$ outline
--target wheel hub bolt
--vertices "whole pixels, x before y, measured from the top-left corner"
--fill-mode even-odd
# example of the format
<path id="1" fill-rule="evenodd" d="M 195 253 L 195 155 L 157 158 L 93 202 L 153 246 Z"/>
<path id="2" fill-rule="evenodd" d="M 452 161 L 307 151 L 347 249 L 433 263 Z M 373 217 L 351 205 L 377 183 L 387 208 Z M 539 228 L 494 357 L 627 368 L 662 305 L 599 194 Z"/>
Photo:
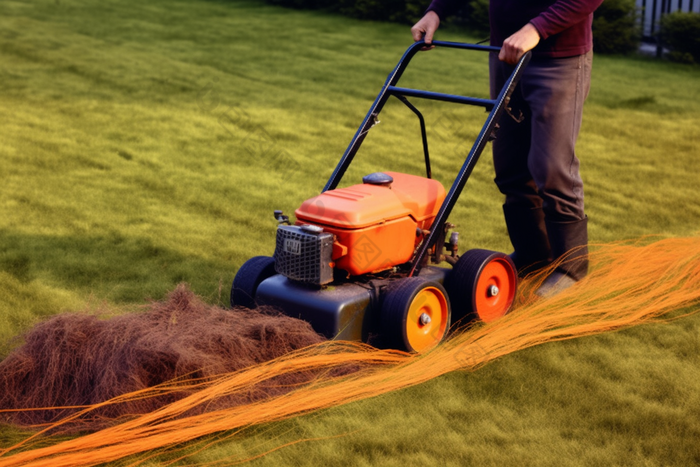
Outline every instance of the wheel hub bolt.
<path id="1" fill-rule="evenodd" d="M 494 297 L 498 295 L 500 291 L 498 287 L 495 285 L 491 285 L 488 290 L 488 293 L 490 297 Z"/>
<path id="2" fill-rule="evenodd" d="M 422 325 L 426 325 L 430 323 L 431 322 L 431 318 L 428 314 L 424 313 L 423 312 L 420 316 L 420 322 Z"/>

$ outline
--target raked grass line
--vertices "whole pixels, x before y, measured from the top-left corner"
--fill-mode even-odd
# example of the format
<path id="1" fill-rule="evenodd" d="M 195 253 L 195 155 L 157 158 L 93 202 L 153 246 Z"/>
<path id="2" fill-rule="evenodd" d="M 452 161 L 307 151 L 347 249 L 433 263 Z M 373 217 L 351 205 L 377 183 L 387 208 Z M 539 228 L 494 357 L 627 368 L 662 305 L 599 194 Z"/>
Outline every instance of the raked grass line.
<path id="1" fill-rule="evenodd" d="M 227 303 L 229 282 L 245 258 L 272 253 L 274 234 L 273 208 L 291 211 L 322 187 L 389 72 L 411 40 L 406 26 L 354 21 L 321 13 L 280 9 L 253 1 L 45 1 L 0 2 L 0 356 L 7 354 L 17 336 L 43 317 L 105 301 L 130 310 L 149 297 L 158 299 L 183 280 L 211 302 Z M 193 458 L 201 462 L 258 451 L 260 442 L 271 447 L 301 438 L 341 437 L 296 444 L 257 460 L 254 464 L 426 465 L 505 464 L 542 465 L 618 464 L 620 465 L 699 464 L 700 406 L 700 321 L 697 317 L 536 348 L 500 359 L 475 373 L 454 373 L 415 388 L 274 425 L 251 429 L 248 435 L 207 449 Z M 596 56 L 579 148 L 593 243 L 650 235 L 683 236 L 697 234 L 700 216 L 700 69 L 643 59 Z M 422 163 L 416 117 L 399 104 L 388 106 L 346 181 L 379 168 L 421 173 Z M 459 225 L 463 246 L 509 250 L 488 154 L 478 166 L 451 220 Z M 486 91 L 486 57 L 436 52 L 421 54 L 405 85 L 484 95 Z M 485 115 L 445 106 L 430 106 L 426 110 L 436 177 L 449 184 L 465 148 L 461 139 L 476 134 Z M 442 40 L 476 40 L 454 31 L 443 31 Z M 14 429 L 1 428 L 2 445 L 18 437 Z"/>

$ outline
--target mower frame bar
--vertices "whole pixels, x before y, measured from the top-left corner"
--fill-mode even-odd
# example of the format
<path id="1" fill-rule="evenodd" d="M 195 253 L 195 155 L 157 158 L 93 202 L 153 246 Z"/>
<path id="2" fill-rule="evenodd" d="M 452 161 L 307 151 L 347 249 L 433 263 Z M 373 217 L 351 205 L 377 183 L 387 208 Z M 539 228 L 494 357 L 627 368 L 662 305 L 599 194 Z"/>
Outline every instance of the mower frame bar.
<path id="1" fill-rule="evenodd" d="M 426 168 L 426 175 L 428 179 L 432 178 L 432 174 L 430 160 L 426 128 L 425 124 L 425 120 L 421 112 L 414 106 L 402 95 L 396 95 L 397 98 L 403 103 L 418 117 L 421 131 L 421 135 L 424 153 L 425 164 Z"/>
<path id="2" fill-rule="evenodd" d="M 485 107 L 489 112 L 486 122 L 474 143 L 438 212 L 434 220 L 429 234 L 419 246 L 410 264 L 409 276 L 415 276 L 422 267 L 428 250 L 435 244 L 442 234 L 442 226 L 447 220 L 490 137 L 494 132 L 499 119 L 506 108 L 514 89 L 531 57 L 531 53 L 527 52 L 514 67 L 511 74 L 495 100 L 468 97 L 401 88 L 396 86 L 413 56 L 422 49 L 430 46 L 492 52 L 500 52 L 500 47 L 453 42 L 437 41 L 427 44 L 422 40 L 411 44 L 390 74 L 381 90 L 324 188 L 323 192 L 336 188 L 360 147 L 370 129 L 376 124 L 378 115 L 390 97 L 394 95 L 406 103 L 405 96 L 409 96 Z M 428 145 L 424 136 L 424 146 Z"/>
<path id="3" fill-rule="evenodd" d="M 400 96 L 405 96 L 423 98 L 433 100 L 464 104 L 484 107 L 490 111 L 496 103 L 496 100 L 478 98 L 462 96 L 419 90 L 389 86 L 387 89 L 391 95 Z"/>

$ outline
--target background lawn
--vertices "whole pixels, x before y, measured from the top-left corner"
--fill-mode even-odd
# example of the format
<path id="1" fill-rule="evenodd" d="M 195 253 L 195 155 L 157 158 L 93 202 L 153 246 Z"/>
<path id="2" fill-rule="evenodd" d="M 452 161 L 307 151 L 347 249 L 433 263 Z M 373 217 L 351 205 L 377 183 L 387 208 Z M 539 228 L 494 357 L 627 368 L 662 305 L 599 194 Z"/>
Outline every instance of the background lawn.
<path id="1" fill-rule="evenodd" d="M 56 313 L 103 304 L 115 313 L 130 312 L 147 299 L 159 299 L 183 280 L 210 303 L 228 304 L 230 283 L 238 267 L 250 256 L 274 252 L 274 208 L 290 214 L 304 199 L 319 193 L 384 81 L 411 40 L 407 26 L 357 21 L 316 12 L 287 10 L 252 1 L 137 0 L 5 0 L 0 5 L 0 356 L 4 357 L 34 323 Z M 500 359 L 475 373 L 453 373 L 417 387 L 268 426 L 256 427 L 193 456 L 198 463 L 254 454 L 300 438 L 327 438 L 292 445 L 253 462 L 268 465 L 467 465 L 471 464 L 576 465 L 688 465 L 700 462 L 700 315 L 681 320 L 534 348 Z M 592 244 L 651 235 L 664 237 L 697 235 L 700 216 L 700 68 L 644 59 L 596 56 L 578 154 L 582 161 Z M 344 181 L 350 185 L 374 170 L 397 170 L 420 174 L 423 166 L 418 122 L 397 100 L 388 105 Z M 476 169 L 451 219 L 459 228 L 463 249 L 475 247 L 510 251 L 488 152 Z M 448 185 L 486 117 L 482 111 L 418 102 L 427 116 L 434 175 Z M 485 54 L 438 50 L 418 55 L 403 85 L 485 97 L 487 91 Z M 20 438 L 15 428 L 0 428 L 0 445 L 7 446 Z M 453 31 L 441 31 L 440 40 L 481 40 Z"/>

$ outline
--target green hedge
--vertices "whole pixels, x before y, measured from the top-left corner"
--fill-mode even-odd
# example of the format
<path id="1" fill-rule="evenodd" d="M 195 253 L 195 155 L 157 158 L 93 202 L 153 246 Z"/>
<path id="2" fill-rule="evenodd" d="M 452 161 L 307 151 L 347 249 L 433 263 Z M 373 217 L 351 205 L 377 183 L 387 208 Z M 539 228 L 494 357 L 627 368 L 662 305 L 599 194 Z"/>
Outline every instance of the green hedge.
<path id="1" fill-rule="evenodd" d="M 382 20 L 409 24 L 413 24 L 422 17 L 427 5 L 426 1 L 408 0 L 339 0 L 337 3 L 341 4 L 340 12 L 346 15 L 363 19 L 376 20 Z"/>
<path id="2" fill-rule="evenodd" d="M 457 13 L 455 17 L 449 19 L 447 24 L 454 24 L 459 26 L 463 26 L 472 31 L 478 34 L 488 35 L 489 29 L 489 0 L 473 0 L 464 2 L 464 7 Z"/>
<path id="3" fill-rule="evenodd" d="M 596 53 L 613 54 L 624 54 L 636 51 L 640 45 L 641 31 L 638 25 L 636 4 L 635 0 L 605 0 L 594 13 L 593 30 L 594 49 Z"/>
<path id="4" fill-rule="evenodd" d="M 423 13 L 430 2 L 423 0 L 267 0 L 268 3 L 296 8 L 315 9 L 324 9 L 335 11 L 347 16 L 370 20 L 387 21 L 412 24 L 422 17 Z"/>
<path id="5" fill-rule="evenodd" d="M 664 16 L 661 21 L 661 39 L 664 46 L 668 47 L 671 51 L 669 58 L 673 60 L 689 63 L 700 63 L 700 14 L 696 13 L 688 13 L 676 12 Z"/>

